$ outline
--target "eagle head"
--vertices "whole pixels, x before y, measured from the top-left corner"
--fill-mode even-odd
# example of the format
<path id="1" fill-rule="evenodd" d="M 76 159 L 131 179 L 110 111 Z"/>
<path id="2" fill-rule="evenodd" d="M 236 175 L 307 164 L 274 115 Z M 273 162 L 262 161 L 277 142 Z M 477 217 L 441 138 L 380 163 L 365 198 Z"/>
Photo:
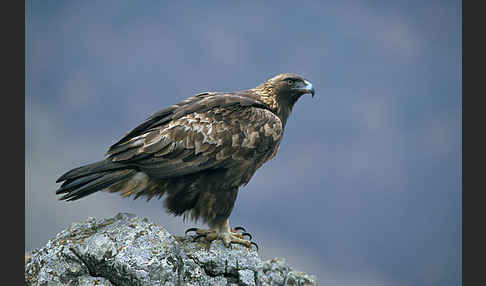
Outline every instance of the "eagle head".
<path id="1" fill-rule="evenodd" d="M 288 73 L 282 73 L 270 79 L 256 87 L 254 91 L 259 95 L 260 99 L 279 115 L 281 119 L 285 122 L 291 111 L 293 106 L 302 95 L 307 94 L 311 94 L 313 98 L 315 94 L 315 90 L 312 84 L 301 76 L 296 74 Z"/>
<path id="2" fill-rule="evenodd" d="M 313 98 L 315 94 L 315 90 L 312 84 L 301 76 L 296 74 L 287 73 L 283 73 L 276 76 L 270 79 L 266 83 L 266 85 L 271 87 L 274 93 L 282 98 L 285 97 L 291 98 L 297 100 L 301 96 L 305 94 L 311 94 Z"/>

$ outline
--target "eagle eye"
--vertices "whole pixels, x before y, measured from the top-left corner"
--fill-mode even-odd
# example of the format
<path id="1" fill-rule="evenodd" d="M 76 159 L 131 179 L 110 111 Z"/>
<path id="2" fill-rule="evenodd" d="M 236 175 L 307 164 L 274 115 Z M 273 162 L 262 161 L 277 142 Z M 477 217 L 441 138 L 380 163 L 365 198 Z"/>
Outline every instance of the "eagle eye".
<path id="1" fill-rule="evenodd" d="M 292 85 L 294 82 L 294 80 L 292 79 L 288 79 L 286 80 L 289 85 Z"/>

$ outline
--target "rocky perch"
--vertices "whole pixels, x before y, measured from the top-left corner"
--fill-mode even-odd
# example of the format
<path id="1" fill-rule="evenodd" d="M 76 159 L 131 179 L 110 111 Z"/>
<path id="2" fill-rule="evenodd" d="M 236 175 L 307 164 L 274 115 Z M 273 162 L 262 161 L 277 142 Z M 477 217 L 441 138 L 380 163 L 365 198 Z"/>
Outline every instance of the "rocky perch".
<path id="1" fill-rule="evenodd" d="M 82 223 L 75 223 L 49 241 L 45 247 L 34 251 L 26 258 L 25 269 L 25 285 L 317 285 L 315 276 L 292 270 L 283 259 L 276 258 L 266 261 L 260 259 L 257 252 L 240 245 L 232 245 L 231 249 L 224 246 L 221 241 L 215 241 L 210 244 L 204 241 L 194 243 L 191 236 L 185 237 L 173 236 L 161 226 L 153 223 L 147 219 L 124 213 L 119 213 L 114 218 L 98 219 L 90 218 Z"/>

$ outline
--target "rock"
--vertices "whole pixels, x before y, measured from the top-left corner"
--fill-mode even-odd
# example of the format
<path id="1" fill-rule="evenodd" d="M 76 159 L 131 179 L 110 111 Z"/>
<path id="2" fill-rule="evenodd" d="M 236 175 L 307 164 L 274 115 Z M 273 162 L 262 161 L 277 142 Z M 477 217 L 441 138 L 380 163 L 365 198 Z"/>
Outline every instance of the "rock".
<path id="1" fill-rule="evenodd" d="M 82 223 L 75 223 L 49 241 L 45 247 L 34 251 L 26 255 L 25 274 L 25 284 L 30 285 L 317 285 L 315 276 L 292 270 L 283 259 L 276 258 L 268 261 L 262 261 L 255 250 L 250 250 L 240 245 L 232 245 L 231 249 L 224 246 L 221 241 L 214 241 L 210 244 L 203 240 L 194 242 L 191 236 L 185 237 L 174 237 L 162 227 L 151 222 L 147 219 L 138 217 L 132 214 L 120 213 L 113 218 L 96 220 L 93 217 Z"/>

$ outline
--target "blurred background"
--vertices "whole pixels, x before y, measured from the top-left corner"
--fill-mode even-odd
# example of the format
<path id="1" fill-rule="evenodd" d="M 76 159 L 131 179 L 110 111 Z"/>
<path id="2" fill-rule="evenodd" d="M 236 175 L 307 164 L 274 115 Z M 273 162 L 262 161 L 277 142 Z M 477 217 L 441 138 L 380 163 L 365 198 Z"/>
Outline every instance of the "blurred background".
<path id="1" fill-rule="evenodd" d="M 233 226 L 241 225 L 251 232 L 265 259 L 284 257 L 293 268 L 316 275 L 320 285 L 458 285 L 460 277 L 461 128 L 460 81 L 460 3 L 455 1 L 67 1 L 26 0 L 26 63 L 25 250 L 39 248 L 72 223 L 87 219 L 112 217 L 119 212 L 128 212 L 147 217 L 178 235 L 193 224 L 166 214 L 161 201 L 123 199 L 117 195 L 100 192 L 75 202 L 61 202 L 55 197 L 56 180 L 61 174 L 75 167 L 102 159 L 108 147 L 155 111 L 203 91 L 229 91 L 249 89 L 281 72 L 300 73 L 315 85 L 316 97 L 305 96 L 297 103 L 289 120 L 279 154 L 259 170 L 248 185 L 241 190 L 230 220 Z"/>

